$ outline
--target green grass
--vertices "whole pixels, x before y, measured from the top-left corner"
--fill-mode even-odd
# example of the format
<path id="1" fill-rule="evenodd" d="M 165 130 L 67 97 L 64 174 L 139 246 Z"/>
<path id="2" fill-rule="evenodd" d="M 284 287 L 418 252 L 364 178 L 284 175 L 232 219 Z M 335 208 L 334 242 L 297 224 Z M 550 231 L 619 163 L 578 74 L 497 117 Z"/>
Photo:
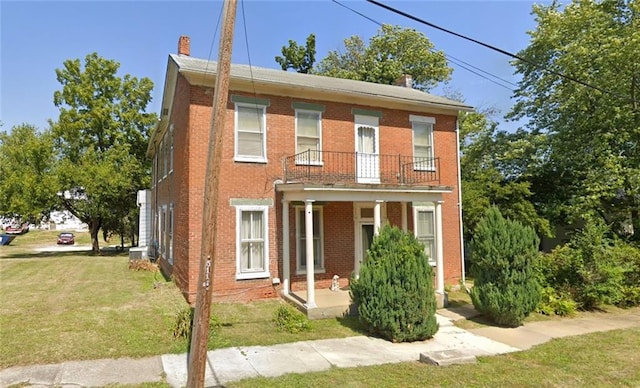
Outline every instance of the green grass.
<path id="1" fill-rule="evenodd" d="M 634 328 L 559 339 L 537 346 L 530 350 L 498 356 L 479 358 L 478 363 L 440 367 L 415 362 L 343 369 L 335 368 L 322 372 L 286 375 L 276 378 L 256 378 L 228 384 L 229 387 L 329 387 L 333 386 L 350 387 L 533 387 L 579 387 L 640 386 L 640 354 L 637 349 L 640 342 L 640 328 Z"/>
<path id="2" fill-rule="evenodd" d="M 72 360 L 130 357 L 135 358 L 162 354 L 187 352 L 188 346 L 187 339 L 173 339 L 172 330 L 176 314 L 187 306 L 179 290 L 159 273 L 128 270 L 128 254 L 106 251 L 101 255 L 93 255 L 89 250 L 85 252 L 36 252 L 35 248 L 55 245 L 57 232 L 32 231 L 16 238 L 11 245 L 0 248 L 0 369 L 18 365 L 46 364 Z M 273 314 L 282 301 L 273 300 L 243 304 L 212 304 L 212 313 L 218 317 L 221 325 L 215 336 L 210 336 L 209 349 L 232 346 L 267 345 L 305 340 L 344 337 L 360 334 L 357 319 L 351 318 L 313 321 L 313 331 L 293 334 L 277 331 L 272 321 Z M 88 235 L 79 234 L 80 244 L 85 237 L 88 245 Z"/>

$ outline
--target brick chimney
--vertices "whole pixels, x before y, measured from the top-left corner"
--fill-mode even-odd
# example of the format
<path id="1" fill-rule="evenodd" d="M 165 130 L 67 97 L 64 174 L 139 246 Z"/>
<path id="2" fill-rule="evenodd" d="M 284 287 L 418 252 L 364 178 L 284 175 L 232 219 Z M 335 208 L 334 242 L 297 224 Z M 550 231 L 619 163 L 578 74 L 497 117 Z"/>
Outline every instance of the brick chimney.
<path id="1" fill-rule="evenodd" d="M 188 36 L 182 35 L 184 36 L 180 36 L 178 44 L 178 53 L 179 55 L 183 55 L 190 56 L 190 37 Z"/>
<path id="2" fill-rule="evenodd" d="M 404 74 L 395 81 L 395 85 L 405 87 L 409 88 L 413 88 L 412 80 L 412 76 L 408 74 Z"/>

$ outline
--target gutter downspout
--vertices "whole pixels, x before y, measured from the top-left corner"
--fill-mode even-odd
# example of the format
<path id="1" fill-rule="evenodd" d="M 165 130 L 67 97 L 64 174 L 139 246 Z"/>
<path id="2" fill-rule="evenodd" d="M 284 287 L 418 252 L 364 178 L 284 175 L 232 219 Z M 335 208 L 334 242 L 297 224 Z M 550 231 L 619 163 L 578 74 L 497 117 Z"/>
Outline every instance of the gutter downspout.
<path id="1" fill-rule="evenodd" d="M 460 145 L 459 122 L 459 117 L 456 120 L 456 126 L 455 133 L 456 131 L 457 151 L 456 159 L 457 161 L 458 195 L 459 223 L 460 229 L 460 241 L 461 263 L 461 274 L 462 286 L 467 289 L 466 285 L 465 270 L 465 261 L 464 238 L 463 232 L 462 211 L 462 197 L 461 178 L 460 155 Z"/>

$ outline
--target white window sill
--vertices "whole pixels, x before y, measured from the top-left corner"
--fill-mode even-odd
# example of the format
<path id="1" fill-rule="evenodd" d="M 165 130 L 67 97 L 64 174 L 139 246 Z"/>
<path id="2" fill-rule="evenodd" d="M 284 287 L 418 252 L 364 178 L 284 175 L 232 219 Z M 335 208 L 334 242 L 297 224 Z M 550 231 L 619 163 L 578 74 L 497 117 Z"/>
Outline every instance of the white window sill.
<path id="1" fill-rule="evenodd" d="M 252 158 L 248 157 L 236 156 L 234 159 L 235 162 L 241 162 L 256 163 L 260 163 L 265 164 L 268 162 L 266 158 Z"/>
<path id="2" fill-rule="evenodd" d="M 236 277 L 235 275 L 236 280 L 258 279 L 269 278 L 271 277 L 270 272 L 266 271 L 262 271 L 260 272 L 252 272 L 236 273 Z"/>

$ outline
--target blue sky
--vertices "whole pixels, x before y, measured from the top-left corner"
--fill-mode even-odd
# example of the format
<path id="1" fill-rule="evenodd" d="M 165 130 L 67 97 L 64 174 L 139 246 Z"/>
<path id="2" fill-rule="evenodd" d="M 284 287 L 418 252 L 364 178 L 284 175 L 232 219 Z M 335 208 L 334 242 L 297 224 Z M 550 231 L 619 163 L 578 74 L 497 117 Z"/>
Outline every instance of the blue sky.
<path id="1" fill-rule="evenodd" d="M 1 0 L 0 5 L 0 120 L 7 131 L 15 125 L 28 123 L 42 129 L 48 127 L 47 119 L 56 120 L 59 112 L 53 104 L 53 93 L 62 88 L 55 78 L 55 68 L 62 68 L 64 60 L 80 58 L 84 64 L 85 55 L 94 52 L 105 58 L 116 60 L 121 64 L 119 75 L 130 74 L 137 77 L 149 77 L 154 83 L 153 100 L 147 110 L 159 112 L 168 54 L 177 52 L 177 43 L 180 35 L 191 36 L 191 56 L 216 60 L 219 34 L 216 30 L 222 7 L 222 1 L 11 1 Z M 377 32 L 377 25 L 330 0 L 239 0 L 233 51 L 233 62 L 273 68 L 279 68 L 274 58 L 290 38 L 302 44 L 310 33 L 316 34 L 317 60 L 322 59 L 329 51 L 341 48 L 344 38 L 359 34 L 366 41 Z M 532 1 L 435 1 L 423 0 L 403 1 L 383 0 L 384 3 L 443 27 L 485 42 L 511 52 L 517 52 L 527 46 L 529 38 L 526 32 L 536 28 L 531 12 Z M 361 0 L 338 0 L 343 4 L 379 22 L 417 29 L 427 35 L 437 48 L 458 59 L 515 83 L 517 79 L 507 57 L 483 47 L 417 23 Z M 468 104 L 479 107 L 496 107 L 505 115 L 512 105 L 512 92 L 452 64 L 454 74 L 447 88 L 462 93 Z M 518 126 L 513 123 L 502 123 L 502 128 L 512 130 Z M 441 87 L 434 94 L 443 94 Z"/>

